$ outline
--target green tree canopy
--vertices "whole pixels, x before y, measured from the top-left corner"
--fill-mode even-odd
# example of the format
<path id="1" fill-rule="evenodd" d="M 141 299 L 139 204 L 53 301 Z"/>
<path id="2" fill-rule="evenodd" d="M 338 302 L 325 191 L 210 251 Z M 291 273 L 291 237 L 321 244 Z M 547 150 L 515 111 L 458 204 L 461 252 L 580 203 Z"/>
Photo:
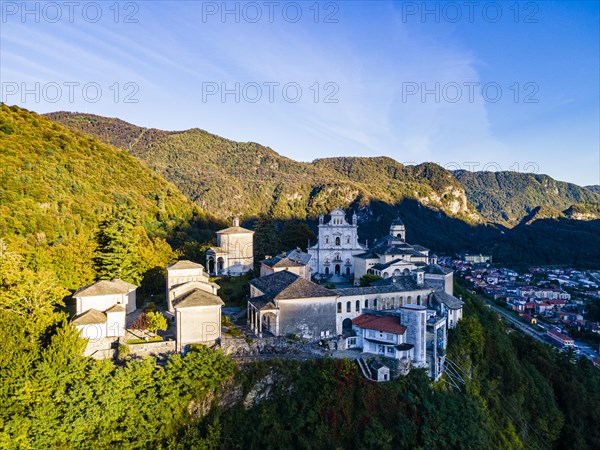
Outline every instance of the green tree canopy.
<path id="1" fill-rule="evenodd" d="M 139 237 L 136 233 L 135 227 L 136 223 L 136 216 L 134 210 L 124 205 L 119 205 L 101 222 L 97 238 L 98 247 L 95 260 L 98 279 L 110 279 L 119 278 L 125 281 L 138 285 L 142 280 L 141 265 L 141 259 L 138 252 L 138 245 Z"/>

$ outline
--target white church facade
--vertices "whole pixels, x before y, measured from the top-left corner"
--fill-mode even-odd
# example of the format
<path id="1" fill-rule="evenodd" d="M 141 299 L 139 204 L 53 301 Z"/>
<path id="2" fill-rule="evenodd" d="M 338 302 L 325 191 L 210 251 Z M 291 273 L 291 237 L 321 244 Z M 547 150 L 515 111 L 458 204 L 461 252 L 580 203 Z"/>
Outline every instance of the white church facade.
<path id="1" fill-rule="evenodd" d="M 253 231 L 240 227 L 238 217 L 234 215 L 232 227 L 217 231 L 217 246 L 209 249 L 206 253 L 206 268 L 208 273 L 212 276 L 239 276 L 253 270 L 254 261 L 253 254 Z"/>
<path id="2" fill-rule="evenodd" d="M 331 212 L 331 220 L 325 224 L 323 214 L 319 215 L 318 239 L 316 244 L 309 247 L 307 251 L 311 257 L 310 261 L 312 274 L 324 279 L 333 276 L 353 277 L 355 272 L 354 267 L 354 255 L 366 252 L 367 247 L 358 242 L 358 234 L 357 215 L 353 214 L 351 223 L 346 222 L 345 213 L 342 209 L 337 208 Z"/>

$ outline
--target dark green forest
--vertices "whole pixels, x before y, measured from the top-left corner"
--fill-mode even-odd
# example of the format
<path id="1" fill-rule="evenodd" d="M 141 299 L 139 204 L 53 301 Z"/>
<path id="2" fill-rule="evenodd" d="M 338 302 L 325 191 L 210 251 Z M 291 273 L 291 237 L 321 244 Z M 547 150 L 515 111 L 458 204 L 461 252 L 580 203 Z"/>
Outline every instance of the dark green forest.
<path id="1" fill-rule="evenodd" d="M 423 370 L 413 370 L 408 377 L 381 384 L 366 381 L 353 361 L 327 359 L 303 361 L 275 360 L 238 368 L 219 351 L 197 346 L 184 356 L 172 356 L 163 367 L 150 358 L 121 361 L 97 361 L 81 356 L 85 344 L 58 312 L 48 321 L 33 326 L 19 311 L 2 311 L 0 321 L 5 337 L 0 352 L 0 448 L 93 448 L 234 449 L 325 449 L 348 448 L 381 449 L 411 448 L 436 449 L 454 448 L 541 449 L 551 448 L 590 449 L 600 446 L 600 375 L 588 360 L 557 351 L 511 330 L 476 297 L 456 288 L 466 301 L 465 318 L 451 334 L 448 358 L 459 366 L 466 382 L 455 387 L 442 381 L 432 384 Z M 263 393 L 248 403 L 248 394 L 260 385 Z"/>
<path id="2" fill-rule="evenodd" d="M 355 363 L 347 360 L 322 360 L 302 363 L 287 361 L 256 365 L 236 375 L 245 392 L 266 377 L 274 381 L 270 398 L 248 409 L 241 405 L 225 410 L 216 407 L 205 419 L 198 430 L 204 430 L 209 425 L 221 427 L 223 448 L 281 449 L 285 448 L 330 449 L 342 448 L 375 449 L 417 448 L 428 449 L 445 449 L 450 448 L 543 449 L 552 448 L 591 449 L 600 446 L 600 375 L 587 359 L 578 359 L 572 354 L 564 354 L 511 330 L 477 298 L 458 288 L 458 292 L 466 299 L 465 318 L 451 334 L 448 358 L 461 367 L 466 383 L 458 389 L 442 381 L 432 384 L 423 371 L 414 369 L 408 376 L 389 383 L 379 384 L 365 381 Z"/>

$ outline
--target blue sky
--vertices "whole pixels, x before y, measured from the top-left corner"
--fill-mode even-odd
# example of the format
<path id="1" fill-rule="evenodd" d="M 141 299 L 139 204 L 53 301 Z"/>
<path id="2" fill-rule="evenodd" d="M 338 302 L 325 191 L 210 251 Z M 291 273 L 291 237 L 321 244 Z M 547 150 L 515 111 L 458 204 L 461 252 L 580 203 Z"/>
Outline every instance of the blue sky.
<path id="1" fill-rule="evenodd" d="M 599 99 L 600 18 L 598 2 L 480 2 L 470 8 L 463 2 L 235 2 L 155 1 L 131 2 L 79 2 L 74 6 L 61 2 L 3 2 L 1 6 L 0 72 L 3 101 L 43 113 L 58 110 L 80 111 L 120 118 L 142 126 L 176 130 L 198 127 L 234 140 L 258 142 L 296 160 L 308 161 L 327 156 L 389 156 L 403 163 L 436 162 L 450 168 L 533 171 L 580 184 L 600 184 Z"/>

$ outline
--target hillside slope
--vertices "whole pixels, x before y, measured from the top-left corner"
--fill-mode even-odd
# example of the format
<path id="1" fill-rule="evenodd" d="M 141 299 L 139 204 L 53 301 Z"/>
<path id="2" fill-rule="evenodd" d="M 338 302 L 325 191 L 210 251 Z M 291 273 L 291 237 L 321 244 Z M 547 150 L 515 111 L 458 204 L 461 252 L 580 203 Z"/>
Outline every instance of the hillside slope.
<path id="1" fill-rule="evenodd" d="M 412 167 L 404 166 L 388 158 L 346 158 L 318 160 L 313 163 L 298 162 L 282 156 L 271 149 L 255 143 L 236 142 L 196 129 L 179 132 L 169 132 L 140 128 L 119 120 L 90 115 L 60 112 L 47 115 L 52 119 L 72 128 L 119 146 L 144 161 L 152 168 L 178 186 L 180 190 L 203 208 L 223 217 L 238 213 L 248 217 L 266 213 L 282 219 L 316 217 L 320 212 L 337 206 L 346 207 L 352 204 L 361 207 L 375 199 L 393 205 L 405 199 L 412 199 L 450 216 L 474 223 L 481 222 L 482 218 L 468 202 L 462 186 L 454 180 L 449 172 L 434 164 Z"/>
<path id="2" fill-rule="evenodd" d="M 562 211 L 577 203 L 584 202 L 600 202 L 600 195 L 589 190 L 571 183 L 557 181 L 546 175 L 542 175 L 504 171 L 500 172 L 475 172 L 460 170 L 452 173 L 464 187 L 468 198 L 482 215 L 491 221 L 504 224 L 508 226 L 513 226 L 520 222 L 537 207 L 546 206 Z"/>
<path id="3" fill-rule="evenodd" d="M 388 232 L 390 222 L 399 214 L 407 225 L 407 239 L 441 252 L 451 253 L 463 251 L 493 252 L 496 261 L 508 264 L 534 263 L 549 264 L 600 265 L 600 221 L 586 213 L 584 221 L 570 219 L 583 217 L 579 211 L 593 211 L 594 194 L 577 186 L 554 181 L 550 177 L 519 174 L 511 185 L 512 174 L 499 174 L 499 182 L 493 174 L 474 175 L 452 173 L 433 163 L 405 166 L 389 158 L 327 158 L 308 163 L 294 161 L 258 144 L 235 142 L 198 129 L 176 132 L 169 132 L 138 127 L 120 120 L 85 114 L 58 112 L 47 116 L 70 128 L 96 137 L 126 150 L 173 183 L 186 195 L 205 210 L 221 218 L 240 213 L 251 223 L 264 214 L 276 220 L 275 233 L 280 232 L 283 223 L 307 220 L 314 231 L 318 214 L 338 207 L 354 209 L 359 216 L 359 237 L 371 241 Z M 557 246 L 552 243 L 561 238 L 568 239 L 569 245 Z M 583 203 L 573 210 L 567 210 L 573 203 Z M 576 237 L 580 231 L 585 241 Z"/>
<path id="4" fill-rule="evenodd" d="M 2 171 L 0 186 L 0 236 L 15 250 L 31 258 L 52 259 L 56 266 L 61 265 L 65 276 L 76 270 L 75 266 L 91 266 L 91 255 L 99 222 L 118 204 L 126 204 L 135 211 L 139 235 L 145 239 L 169 239 L 185 230 L 193 234 L 190 223 L 206 228 L 206 216 L 175 187 L 135 158 L 120 149 L 105 144 L 96 139 L 70 130 L 44 117 L 20 108 L 0 105 L 0 164 Z M 65 281 L 65 287 L 74 288 L 74 284 L 90 280 L 89 272 L 83 279 Z M 64 265 L 68 257 L 80 257 L 87 256 L 69 268 Z"/>

